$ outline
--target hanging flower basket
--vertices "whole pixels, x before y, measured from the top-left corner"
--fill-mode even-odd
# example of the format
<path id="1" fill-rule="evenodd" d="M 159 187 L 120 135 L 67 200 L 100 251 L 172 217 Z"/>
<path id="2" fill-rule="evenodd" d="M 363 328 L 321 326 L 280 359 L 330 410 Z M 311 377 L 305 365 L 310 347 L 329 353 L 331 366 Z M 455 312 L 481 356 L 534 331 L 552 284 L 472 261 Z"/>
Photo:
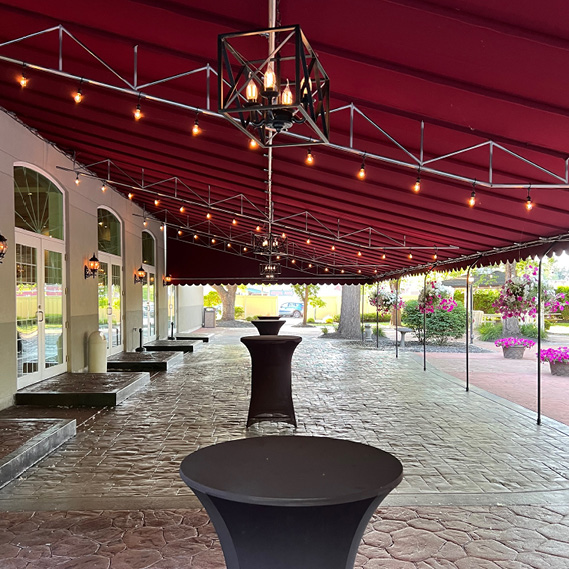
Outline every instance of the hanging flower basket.
<path id="1" fill-rule="evenodd" d="M 392 308 L 403 309 L 404 303 L 400 296 L 393 291 L 381 289 L 369 296 L 369 301 L 371 305 L 376 307 L 377 312 L 381 314 L 388 314 Z"/>
<path id="2" fill-rule="evenodd" d="M 502 338 L 495 341 L 495 346 L 502 347 L 504 358 L 509 359 L 522 359 L 526 348 L 530 349 L 536 344 L 531 340 L 526 340 L 528 339 L 509 337 L 511 338 Z"/>
<path id="3" fill-rule="evenodd" d="M 458 305 L 453 298 L 453 291 L 452 287 L 445 286 L 437 281 L 426 282 L 426 286 L 420 293 L 418 298 L 419 308 L 419 312 L 429 314 L 434 313 L 435 309 L 438 309 L 450 312 Z"/>
<path id="4" fill-rule="evenodd" d="M 541 362 L 549 362 L 552 375 L 561 376 L 569 376 L 569 347 L 561 347 L 556 349 L 552 348 L 545 350 L 541 350 L 540 357 Z"/>

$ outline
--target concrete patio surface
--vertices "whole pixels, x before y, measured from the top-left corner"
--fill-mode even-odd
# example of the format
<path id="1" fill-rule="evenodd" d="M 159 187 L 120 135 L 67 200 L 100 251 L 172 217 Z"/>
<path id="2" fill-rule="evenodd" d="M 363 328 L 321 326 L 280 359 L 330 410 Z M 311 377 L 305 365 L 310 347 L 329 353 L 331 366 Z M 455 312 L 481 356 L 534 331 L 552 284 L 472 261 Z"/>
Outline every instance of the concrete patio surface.
<path id="1" fill-rule="evenodd" d="M 547 417 L 538 427 L 532 412 L 475 386 L 467 393 L 460 379 L 441 368 L 454 358 L 432 357 L 426 373 L 415 354 L 363 349 L 359 344 L 320 337 L 318 328 L 293 328 L 288 320 L 281 333 L 304 336 L 293 357 L 293 393 L 298 429 L 286 424 L 262 423 L 245 430 L 249 398 L 250 358 L 239 337 L 256 333 L 254 329 L 216 329 L 211 342 L 197 353 L 184 355 L 183 363 L 170 371 L 154 374 L 149 385 L 118 406 L 85 417 L 73 438 L 0 492 L 0 568 L 5 569 L 183 569 L 209 569 L 225 567 L 218 539 L 204 510 L 178 476 L 179 463 L 187 454 L 203 446 L 242 437 L 281 434 L 332 436 L 367 443 L 395 454 L 404 464 L 404 480 L 379 508 L 368 526 L 355 565 L 367 569 L 540 569 L 569 567 L 569 427 Z"/>

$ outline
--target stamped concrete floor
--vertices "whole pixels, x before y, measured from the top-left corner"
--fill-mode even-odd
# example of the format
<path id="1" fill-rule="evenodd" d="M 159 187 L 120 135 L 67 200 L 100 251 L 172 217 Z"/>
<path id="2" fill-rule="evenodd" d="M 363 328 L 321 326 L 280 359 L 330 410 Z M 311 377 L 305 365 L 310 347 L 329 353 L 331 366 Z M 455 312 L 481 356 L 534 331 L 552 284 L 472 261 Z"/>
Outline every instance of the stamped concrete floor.
<path id="1" fill-rule="evenodd" d="M 0 492 L 0 568 L 5 569 L 183 569 L 209 569 L 225 567 L 219 544 L 207 516 L 177 473 L 184 456 L 202 446 L 236 438 L 269 434 L 287 434 L 333 436 L 371 444 L 395 454 L 404 464 L 404 482 L 386 499 L 368 526 L 355 567 L 405 569 L 569 568 L 569 428 L 546 418 L 538 427 L 531 412 L 478 389 L 466 393 L 460 381 L 432 367 L 425 372 L 411 355 L 360 349 L 349 343 L 317 337 L 315 330 L 286 327 L 281 332 L 305 336 L 293 359 L 293 394 L 299 429 L 283 424 L 263 423 L 246 430 L 250 371 L 250 357 L 238 337 L 255 333 L 253 329 L 218 329 L 212 342 L 195 354 L 185 354 L 183 366 L 154 375 L 150 385 L 117 407 L 104 409 L 79 426 L 77 436 Z"/>

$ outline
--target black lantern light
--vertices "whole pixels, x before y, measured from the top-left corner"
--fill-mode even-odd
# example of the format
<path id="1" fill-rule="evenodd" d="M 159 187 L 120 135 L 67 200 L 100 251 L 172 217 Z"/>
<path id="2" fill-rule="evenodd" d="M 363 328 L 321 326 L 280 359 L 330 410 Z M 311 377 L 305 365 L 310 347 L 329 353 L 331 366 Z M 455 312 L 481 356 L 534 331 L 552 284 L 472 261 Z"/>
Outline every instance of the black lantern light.
<path id="1" fill-rule="evenodd" d="M 7 247 L 7 240 L 1 233 L 0 236 L 0 263 L 1 263 L 6 253 Z"/>
<path id="2" fill-rule="evenodd" d="M 134 276 L 134 284 L 142 283 L 145 284 L 146 282 L 146 278 L 147 274 L 146 272 L 141 265 L 137 271 L 135 271 Z"/>
<path id="3" fill-rule="evenodd" d="M 100 267 L 100 263 L 94 252 L 93 255 L 88 262 L 84 267 L 84 275 L 85 279 L 92 277 L 96 279 Z"/>

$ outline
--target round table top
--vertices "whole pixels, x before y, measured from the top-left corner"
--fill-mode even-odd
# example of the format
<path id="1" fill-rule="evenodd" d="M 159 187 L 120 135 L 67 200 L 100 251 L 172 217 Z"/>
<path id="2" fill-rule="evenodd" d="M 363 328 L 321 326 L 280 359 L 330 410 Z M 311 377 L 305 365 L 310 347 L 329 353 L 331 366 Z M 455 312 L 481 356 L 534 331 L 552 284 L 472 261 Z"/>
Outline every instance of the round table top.
<path id="1" fill-rule="evenodd" d="M 398 459 L 386 452 L 371 446 L 346 440 L 323 437 L 291 436 L 267 436 L 235 440 L 205 447 L 187 456 L 183 461 L 180 468 L 181 477 L 190 488 L 228 500 L 262 505 L 285 506 L 306 506 L 342 504 L 384 495 L 399 484 L 402 478 L 402 466 Z"/>
<path id="2" fill-rule="evenodd" d="M 245 344 L 254 344 L 258 343 L 261 344 L 270 342 L 275 344 L 280 343 L 288 343 L 293 342 L 297 344 L 302 341 L 302 337 L 298 336 L 290 335 L 253 335 L 249 336 L 245 336 L 240 338 L 241 342 Z"/>
<path id="3" fill-rule="evenodd" d="M 281 318 L 281 316 L 276 315 L 274 316 L 257 316 L 257 319 L 260 320 L 280 320 Z"/>

